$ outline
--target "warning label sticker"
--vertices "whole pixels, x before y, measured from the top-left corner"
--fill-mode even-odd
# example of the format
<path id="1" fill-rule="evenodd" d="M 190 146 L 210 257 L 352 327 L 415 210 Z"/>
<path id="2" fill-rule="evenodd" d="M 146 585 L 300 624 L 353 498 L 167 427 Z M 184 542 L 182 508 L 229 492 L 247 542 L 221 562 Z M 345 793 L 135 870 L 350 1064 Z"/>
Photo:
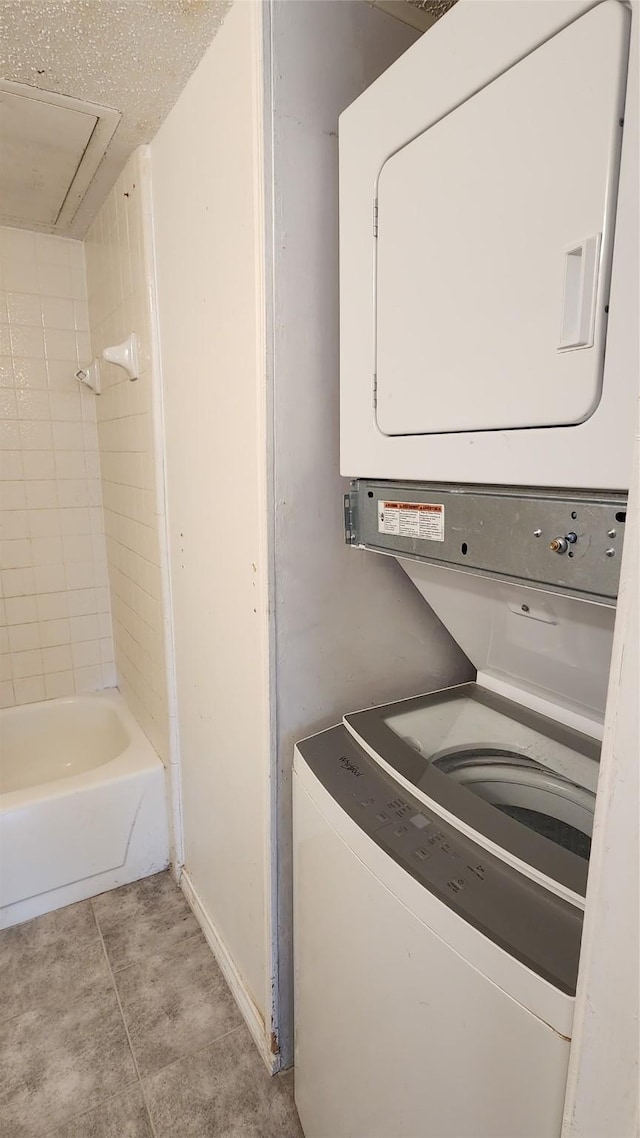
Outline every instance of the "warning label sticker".
<path id="1" fill-rule="evenodd" d="M 393 502 L 378 500 L 378 533 L 436 541 L 444 541 L 444 504 Z"/>

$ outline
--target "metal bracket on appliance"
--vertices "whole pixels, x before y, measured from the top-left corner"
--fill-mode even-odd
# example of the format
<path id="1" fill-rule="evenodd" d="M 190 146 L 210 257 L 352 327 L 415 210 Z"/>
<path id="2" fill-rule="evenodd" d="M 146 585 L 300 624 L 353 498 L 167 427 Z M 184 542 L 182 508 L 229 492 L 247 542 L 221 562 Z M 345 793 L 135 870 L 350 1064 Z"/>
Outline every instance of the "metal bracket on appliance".
<path id="1" fill-rule="evenodd" d="M 617 493 L 443 484 L 406 483 L 360 479 L 354 481 L 344 499 L 346 544 L 399 557 L 442 565 L 449 568 L 612 605 L 617 596 L 627 501 L 626 496 Z"/>
<path id="2" fill-rule="evenodd" d="M 346 544 L 358 544 L 357 537 L 356 515 L 357 499 L 357 494 L 353 494 L 349 492 L 344 494 L 344 517 L 345 539 Z"/>

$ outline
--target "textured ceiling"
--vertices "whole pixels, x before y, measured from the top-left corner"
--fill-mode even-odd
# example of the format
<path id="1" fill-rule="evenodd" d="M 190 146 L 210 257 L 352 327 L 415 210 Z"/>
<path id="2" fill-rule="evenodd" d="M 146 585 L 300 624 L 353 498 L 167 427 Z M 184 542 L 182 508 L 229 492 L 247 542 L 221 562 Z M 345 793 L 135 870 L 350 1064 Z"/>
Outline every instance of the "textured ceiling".
<path id="1" fill-rule="evenodd" d="M 410 4 L 419 9 L 426 12 L 431 15 L 437 20 L 449 10 L 456 2 L 456 0 L 407 0 Z"/>
<path id="2" fill-rule="evenodd" d="M 110 147 L 85 198 L 67 232 L 74 236 L 83 236 L 132 149 L 151 140 L 222 23 L 232 0 L 0 0 L 0 77 L 117 109 L 123 115 Z"/>
<path id="3" fill-rule="evenodd" d="M 393 16 L 420 32 L 426 31 L 458 1 L 456 0 L 368 0 L 372 5 Z"/>

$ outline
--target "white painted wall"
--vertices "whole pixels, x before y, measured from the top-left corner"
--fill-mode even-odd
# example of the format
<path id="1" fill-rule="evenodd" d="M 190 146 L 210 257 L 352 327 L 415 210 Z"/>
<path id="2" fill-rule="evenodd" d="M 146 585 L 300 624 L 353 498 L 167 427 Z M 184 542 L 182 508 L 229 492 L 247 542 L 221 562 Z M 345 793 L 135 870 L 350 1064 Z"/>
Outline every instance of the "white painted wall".
<path id="1" fill-rule="evenodd" d="M 339 720 L 344 712 L 468 679 L 473 674 L 465 657 L 393 560 L 344 546 L 342 496 L 349 484 L 339 476 L 339 426 L 338 167 L 337 122 L 339 113 L 414 41 L 418 33 L 360 0 L 290 2 L 273 0 L 267 55 L 272 55 L 266 127 L 273 149 L 268 205 L 271 277 L 270 369 L 273 373 L 274 471 L 273 557 L 275 573 L 277 768 L 272 824 L 277 861 L 273 865 L 272 902 L 278 917 L 277 961 L 273 959 L 280 1022 L 275 1021 L 284 1065 L 291 1061 L 292 996 L 291 987 L 291 767 L 294 741 Z"/>
<path id="2" fill-rule="evenodd" d="M 281 1041 L 280 1061 L 289 1062 L 291 1038 L 291 954 L 290 770 L 294 740 L 338 719 L 343 711 L 468 676 L 467 662 L 393 562 L 345 549 L 342 528 L 343 481 L 338 476 L 337 118 L 340 111 L 411 43 L 415 33 L 362 1 L 267 4 L 237 2 L 151 147 L 166 450 L 167 484 L 187 892 L 233 981 L 243 987 L 268 1046 L 272 1029 Z M 265 182 L 269 193 L 265 245 Z M 263 124 L 262 96 L 270 108 Z M 275 278 L 275 291 L 262 291 Z"/>
<path id="3" fill-rule="evenodd" d="M 268 603 L 266 462 L 262 205 L 261 28 L 259 3 L 235 3 L 203 60 L 153 142 L 151 152 L 166 445 L 170 559 L 174 622 L 186 872 L 201 907 L 201 915 L 214 929 L 260 1015 L 268 1006 L 268 962 L 267 845 L 270 738 L 268 691 Z"/>

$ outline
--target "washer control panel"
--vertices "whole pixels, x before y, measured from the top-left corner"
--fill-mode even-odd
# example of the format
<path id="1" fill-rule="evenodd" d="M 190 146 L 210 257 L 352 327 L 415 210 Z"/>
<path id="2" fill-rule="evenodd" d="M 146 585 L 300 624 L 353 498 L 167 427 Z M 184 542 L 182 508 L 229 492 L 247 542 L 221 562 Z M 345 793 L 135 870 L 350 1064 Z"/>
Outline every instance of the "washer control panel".
<path id="1" fill-rule="evenodd" d="M 582 912 L 494 855 L 401 788 L 358 744 L 342 724 L 298 744 L 298 750 L 309 768 L 339 806 L 369 837 L 420 884 L 469 923 L 564 992 L 575 995 L 582 926 Z"/>
<path id="2" fill-rule="evenodd" d="M 376 778 L 360 765 L 356 777 L 365 780 L 365 786 L 359 787 L 365 794 L 355 793 L 356 805 L 347 811 L 367 833 L 375 834 L 378 844 L 394 854 L 395 859 L 404 863 L 413 870 L 413 875 L 457 895 L 467 886 L 485 882 L 488 870 L 486 858 L 469 857 L 467 848 L 459 839 L 460 835 L 437 815 L 428 813 L 421 804 L 417 804 L 398 794 L 389 799 L 390 787 L 376 786 Z"/>

